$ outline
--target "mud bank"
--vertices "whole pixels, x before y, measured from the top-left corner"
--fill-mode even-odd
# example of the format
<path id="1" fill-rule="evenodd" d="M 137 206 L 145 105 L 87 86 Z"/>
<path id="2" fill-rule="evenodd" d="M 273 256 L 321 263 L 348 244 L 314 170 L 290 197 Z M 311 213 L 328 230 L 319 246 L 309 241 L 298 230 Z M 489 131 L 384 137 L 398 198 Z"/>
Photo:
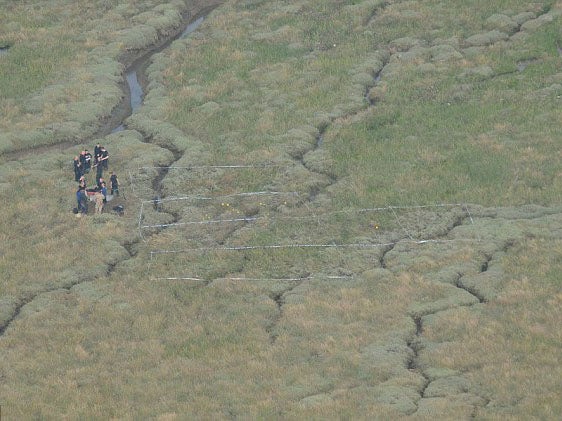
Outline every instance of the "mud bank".
<path id="1" fill-rule="evenodd" d="M 127 70 L 125 74 L 126 87 L 124 88 L 125 96 L 123 100 L 129 104 L 128 109 L 124 104 L 123 106 L 127 111 L 124 119 L 128 118 L 131 114 L 139 109 L 142 105 L 146 87 L 148 83 L 146 78 L 145 71 L 150 62 L 153 55 L 166 49 L 173 41 L 186 37 L 197 29 L 201 24 L 210 10 L 206 10 L 201 12 L 186 25 L 184 30 L 177 36 L 170 39 L 160 47 L 149 51 L 133 63 Z M 115 133 L 125 129 L 124 121 L 121 121 L 119 125 L 111 130 L 111 133 Z M 116 114 L 115 120 L 119 120 L 120 116 Z"/>
<path id="2" fill-rule="evenodd" d="M 108 118 L 102 121 L 102 125 L 96 134 L 91 138 L 103 137 L 109 134 L 123 130 L 125 127 L 124 121 L 141 106 L 148 83 L 145 73 L 146 68 L 150 65 L 152 57 L 169 47 L 171 43 L 190 34 L 198 28 L 205 18 L 210 12 L 222 3 L 217 1 L 200 8 L 187 10 L 183 15 L 183 20 L 181 25 L 173 31 L 170 35 L 159 40 L 157 43 L 146 49 L 138 51 L 133 51 L 126 53 L 121 57 L 120 62 L 125 65 L 124 77 L 120 85 L 123 92 L 123 97 L 121 101 L 112 111 Z"/>

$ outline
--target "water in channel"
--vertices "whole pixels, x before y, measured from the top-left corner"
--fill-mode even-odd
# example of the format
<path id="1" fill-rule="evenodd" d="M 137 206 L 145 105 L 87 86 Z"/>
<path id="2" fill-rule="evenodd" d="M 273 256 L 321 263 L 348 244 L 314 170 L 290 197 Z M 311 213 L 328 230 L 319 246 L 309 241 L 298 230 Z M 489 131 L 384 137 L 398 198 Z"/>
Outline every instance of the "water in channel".
<path id="1" fill-rule="evenodd" d="M 138 78 L 138 71 L 146 66 L 143 66 L 151 59 L 152 54 L 141 63 L 134 66 L 134 68 L 126 73 L 126 80 L 130 94 L 130 105 L 131 113 L 136 112 L 141 107 L 143 102 L 144 92 Z M 185 29 L 173 40 L 178 39 L 185 38 L 197 29 L 205 19 L 205 16 L 202 16 L 187 25 Z M 125 130 L 125 124 L 123 120 L 118 126 L 111 130 L 111 133 L 116 133 Z M 158 49 L 155 53 L 160 51 Z"/>

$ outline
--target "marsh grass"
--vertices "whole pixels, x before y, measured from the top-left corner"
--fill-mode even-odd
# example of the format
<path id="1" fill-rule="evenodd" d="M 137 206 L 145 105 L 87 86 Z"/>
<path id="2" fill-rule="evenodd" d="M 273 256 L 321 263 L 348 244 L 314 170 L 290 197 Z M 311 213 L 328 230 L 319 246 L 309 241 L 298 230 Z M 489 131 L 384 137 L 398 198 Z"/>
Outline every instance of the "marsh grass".
<path id="1" fill-rule="evenodd" d="M 553 384 L 558 368 L 550 353 L 544 351 L 561 340 L 558 330 L 554 325 L 560 316 L 557 309 L 559 281 L 555 273 L 559 272 L 557 255 L 560 249 L 558 240 L 528 240 L 519 245 L 516 253 L 503 259 L 507 281 L 496 302 L 477 313 L 471 313 L 461 309 L 438 318 L 428 331 L 429 336 L 439 341 L 444 337 L 457 339 L 431 355 L 432 361 L 441 365 L 461 369 L 468 366 L 474 367 L 470 378 L 491 397 L 497 412 L 503 416 L 518 418 L 540 414 L 546 418 L 553 418 L 558 410 L 556 403 L 546 404 L 550 400 L 552 390 L 556 388 Z M 483 409 L 480 415 L 485 416 L 491 414 L 492 410 Z M 485 343 L 485 354 L 480 351 Z M 476 341 L 475 332 L 480 332 Z"/>
<path id="2" fill-rule="evenodd" d="M 361 122 L 328 131 L 324 137 L 326 149 L 331 153 L 338 177 L 349 176 L 349 184 L 366 186 L 362 192 L 353 190 L 341 200 L 360 205 L 375 201 L 398 204 L 430 203 L 438 201 L 478 201 L 492 204 L 548 201 L 539 185 L 553 179 L 554 161 L 547 159 L 543 176 L 529 174 L 521 176 L 521 166 L 514 163 L 523 146 L 512 138 L 516 133 L 543 131 L 548 112 L 543 112 L 540 119 L 531 117 L 536 106 L 544 109 L 544 96 L 537 99 L 534 72 L 544 65 L 542 72 L 555 74 L 551 59 L 543 59 L 515 77 L 518 62 L 532 50 L 535 56 L 554 53 L 556 35 L 550 27 L 534 33 L 525 40 L 527 49 L 490 47 L 490 53 L 482 52 L 472 61 L 487 62 L 495 74 L 513 71 L 513 75 L 478 81 L 456 79 L 470 64 L 466 61 L 451 62 L 438 73 L 422 73 L 417 65 L 401 66 L 399 78 L 389 75 L 387 80 L 383 79 L 384 98 Z M 196 130 L 195 135 L 204 142 L 212 144 L 219 157 L 242 155 L 256 148 L 263 148 L 264 141 L 276 131 L 278 137 L 271 139 L 274 146 L 288 138 L 283 132 L 315 118 L 303 111 L 310 105 L 317 110 L 319 106 L 337 116 L 366 106 L 360 87 L 357 98 L 350 96 L 350 62 L 358 60 L 372 42 L 367 34 L 356 41 L 352 48 L 338 47 L 346 44 L 346 31 L 339 31 L 339 44 L 326 49 L 317 46 L 314 55 L 304 55 L 301 49 L 280 50 L 287 45 L 278 39 L 242 44 L 236 36 L 213 43 L 203 37 L 187 42 L 186 47 L 195 59 L 169 68 L 170 75 L 204 75 L 204 80 L 193 77 L 187 81 L 170 77 L 166 83 L 172 93 L 169 118 L 176 125 Z M 321 25 L 310 25 L 311 20 L 321 19 L 323 4 L 315 12 L 305 7 L 298 16 L 272 6 L 271 28 L 282 27 L 289 18 L 293 23 L 290 28 L 314 28 L 320 35 L 328 30 Z M 480 29 L 476 16 L 461 13 L 463 29 L 477 33 Z M 248 100 L 257 96 L 256 82 L 267 105 L 266 110 L 246 111 L 259 103 Z M 379 18 L 382 22 L 395 12 L 397 20 L 404 11 L 400 5 L 390 5 Z M 482 136 L 490 137 L 498 146 L 491 151 L 472 140 Z M 515 83 L 526 106 L 515 106 L 512 96 Z M 485 9 L 489 16 L 504 10 L 498 4 Z M 529 11 L 523 5 L 512 5 L 512 15 Z M 293 98 L 294 87 L 301 85 L 306 95 Z M 497 129 L 506 118 L 513 123 L 504 131 Z M 302 154 L 308 147 L 303 143 L 303 149 L 287 149 L 290 154 Z M 353 20 L 346 10 L 335 21 Z M 415 12 L 422 16 L 432 8 L 418 6 Z M 303 38 L 303 34 L 293 30 L 291 40 Z M 373 85 L 368 70 L 363 84 Z M 203 71 L 204 68 L 222 68 L 222 72 Z M 226 8 L 225 15 L 231 14 L 234 22 L 238 16 Z M 408 32 L 419 35 L 415 27 L 407 27 Z M 340 100 L 347 95 L 350 102 L 345 106 Z M 296 106 L 301 112 L 297 114 L 290 112 Z M 387 143 L 391 138 L 394 146 L 390 149 Z M 247 107 L 239 107 L 241 101 L 247 103 Z M 542 47 L 543 53 L 530 45 Z M 462 94 L 463 102 L 454 98 Z M 421 37 L 420 44 L 429 42 Z M 235 94 L 236 104 L 230 101 Z"/>
<path id="3" fill-rule="evenodd" d="M 53 81 L 53 75 L 55 70 L 63 66 L 77 51 L 71 48 L 67 40 L 66 45 L 62 39 L 59 45 L 52 46 L 45 42 L 34 46 L 34 48 L 17 45 L 10 48 L 10 57 L 0 61 L 0 71 L 3 75 L 0 86 L 1 97 L 0 99 L 4 101 L 8 99 L 24 96 L 37 90 L 48 82 Z M 55 56 L 58 61 L 52 60 Z"/>
<path id="4" fill-rule="evenodd" d="M 558 21 L 533 26 L 533 18 L 553 4 L 510 0 L 495 2 L 409 2 L 305 1 L 293 4 L 248 0 L 217 8 L 194 37 L 174 43 L 170 50 L 156 56 L 147 73 L 151 84 L 142 109 L 127 121 L 131 129 L 105 138 L 127 196 L 125 216 L 73 217 L 74 193 L 70 161 L 80 147 L 40 156 L 53 167 L 38 166 L 36 158 L 0 165 L 2 217 L 0 270 L 3 275 L 0 315 L 7 321 L 17 304 L 33 297 L 2 335 L 1 394 L 13 418 L 183 418 L 396 419 L 412 413 L 426 418 L 555 418 L 559 411 L 559 315 L 560 187 L 556 148 L 558 140 Z M 111 44 L 112 37 L 127 40 L 127 21 L 159 26 L 176 18 L 172 9 L 149 2 L 114 3 L 101 0 L 84 8 L 85 17 L 99 17 L 100 29 L 87 33 L 83 41 L 99 59 L 110 50 L 109 63 L 101 60 L 99 73 L 77 70 L 81 79 L 115 78 L 114 59 L 125 46 Z M 65 84 L 48 92 L 56 100 L 49 106 L 42 96 L 3 100 L 3 124 L 18 123 L 24 108 L 47 109 L 47 116 L 65 121 L 60 92 L 79 102 L 94 91 L 74 91 Z M 467 49 L 466 38 L 491 32 L 511 20 L 534 28 L 509 41 Z M 157 187 L 158 167 L 232 164 L 281 164 L 280 171 L 169 170 Z M 308 248 L 225 250 L 229 246 L 295 244 L 300 243 L 391 245 L 360 248 Z M 219 197 L 261 189 L 300 193 L 288 199 Z M 213 196 L 213 200 L 168 201 L 160 207 L 147 203 L 157 192 L 169 199 L 177 194 Z M 474 203 L 442 209 L 397 209 L 388 205 Z M 252 222 L 188 225 L 241 216 L 263 218 Z M 552 207 L 489 207 L 534 202 Z M 64 129 L 80 134 L 89 129 L 73 123 Z M 170 227 L 138 229 L 140 224 L 178 224 Z M 25 134 L 30 142 L 41 143 L 46 135 Z M 151 254 L 150 251 L 193 249 L 182 253 Z M 148 42 L 155 33 L 147 27 L 139 30 Z M 54 19 L 57 11 L 40 13 L 41 20 Z M 206 282 L 163 278 L 198 277 Z M 36 10 L 24 5 L 20 16 Z M 380 206 L 379 212 L 354 212 Z"/>
<path id="5" fill-rule="evenodd" d="M 1 122 L 3 131 L 0 141 L 0 150 L 8 151 L 78 139 L 85 134 L 94 134 L 99 127 L 99 120 L 108 116 L 121 99 L 122 93 L 119 84 L 121 80 L 122 65 L 118 62 L 130 52 L 150 46 L 161 36 L 170 32 L 179 25 L 185 4 L 176 3 L 163 5 L 147 1 L 135 1 L 124 4 L 113 4 L 103 1 L 69 3 L 65 1 L 54 0 L 44 7 L 37 7 L 28 4 L 3 1 L 0 10 L 0 20 L 5 23 L 0 30 L 1 45 L 10 45 L 9 54 L 3 54 L 0 64 L 0 109 L 10 111 L 2 114 Z"/>
<path id="6" fill-rule="evenodd" d="M 260 192 L 263 196 L 275 196 L 261 198 L 266 202 L 272 202 L 279 203 L 290 199 L 292 191 L 276 191 L 273 182 L 279 175 L 291 168 L 273 163 L 261 163 L 252 161 L 248 164 L 244 161 L 235 161 L 231 162 L 221 161 L 216 165 L 211 164 L 207 165 L 182 166 L 182 162 L 178 161 L 168 170 L 173 176 L 171 182 L 166 181 L 165 187 L 168 197 L 180 197 L 184 195 L 193 195 L 200 194 L 206 197 L 217 197 L 217 201 L 222 198 L 222 202 L 242 201 L 251 202 L 259 199 Z M 140 173 L 148 170 L 140 168 Z"/>
<path id="7" fill-rule="evenodd" d="M 247 157 L 264 150 L 263 142 L 272 142 L 268 156 L 304 159 L 316 140 L 299 129 L 304 126 L 324 127 L 322 144 L 334 166 L 330 170 L 341 183 L 330 188 L 329 209 L 370 207 L 374 204 L 412 205 L 432 203 L 474 202 L 489 205 L 538 203 L 556 204 L 555 158 L 547 156 L 556 135 L 548 121 L 555 121 L 556 71 L 552 26 L 519 40 L 464 52 L 461 39 L 491 30 L 484 21 L 492 14 L 507 10 L 507 3 L 483 5 L 479 14 L 457 3 L 458 10 L 433 3 L 426 5 L 392 4 L 368 24 L 379 32 L 346 39 L 346 29 L 334 47 L 327 27 L 319 24 L 310 31 L 314 53 L 272 47 L 266 52 L 236 41 L 249 27 L 220 28 L 233 36 L 212 41 L 204 36 L 185 44 L 194 61 L 175 56 L 165 86 L 172 93 L 165 117 L 216 151 L 218 159 Z M 490 266 L 488 275 L 480 274 L 483 259 L 503 241 L 523 235 L 516 226 L 496 222 L 473 227 L 467 223 L 467 210 L 461 207 L 440 212 L 389 211 L 375 218 L 330 218 L 312 222 L 273 220 L 238 227 L 225 237 L 225 229 L 178 229 L 182 238 L 229 239 L 228 245 L 269 245 L 304 241 L 319 242 L 400 240 L 390 252 L 323 250 L 219 250 L 191 251 L 181 255 L 158 255 L 151 268 L 172 277 L 181 272 L 212 280 L 213 288 L 247 288 L 237 278 L 260 279 L 251 285 L 282 302 L 282 316 L 268 330 L 274 334 L 278 368 L 284 366 L 284 378 L 293 382 L 278 392 L 300 397 L 299 406 L 285 407 L 286 414 L 323 414 L 321 407 L 348 414 L 348 404 L 361 395 L 361 411 L 414 411 L 423 379 L 405 369 L 408 350 L 399 353 L 402 363 L 382 358 L 385 347 L 366 346 L 377 327 L 396 322 L 394 333 L 403 347 L 413 331 L 412 317 L 423 317 L 429 339 L 434 341 L 433 324 L 441 318 L 462 324 L 461 314 L 481 315 L 477 297 L 455 285 L 461 272 L 467 285 L 490 298 L 502 293 L 505 261 Z M 469 414 L 482 395 L 490 396 L 497 385 L 485 390 L 475 374 L 433 383 L 427 396 L 469 388 L 473 401 L 451 397 L 419 401 L 420 415 Z M 422 45 L 434 43 L 441 48 L 388 59 L 391 63 L 376 84 L 362 68 L 373 57 L 367 46 L 410 35 Z M 245 3 L 245 10 L 277 12 L 268 37 L 264 20 L 257 29 L 261 42 L 276 43 L 279 28 L 309 24 L 309 16 L 279 15 L 279 10 L 259 2 Z M 457 359 L 443 365 L 456 345 L 436 345 L 421 355 L 420 365 L 464 371 L 460 340 Z M 346 329 L 355 325 L 357 308 L 374 318 L 368 329 L 342 339 L 331 330 L 332 323 L 347 319 Z M 202 204 L 182 213 L 184 222 L 194 215 L 221 217 L 255 210 L 236 203 L 228 210 Z M 466 220 L 453 237 L 458 243 L 414 245 L 406 240 L 446 235 L 460 219 Z M 510 2 L 512 19 L 531 19 L 541 8 L 530 10 L 527 3 Z M 216 182 L 195 186 L 215 191 L 237 188 L 236 178 L 221 177 Z M 153 244 L 180 248 L 182 241 L 171 230 Z M 354 298 L 351 313 L 339 312 L 340 295 L 347 289 Z M 276 179 L 307 185 L 296 167 Z M 376 106 L 368 108 L 362 94 L 375 85 Z M 215 23 L 236 22 L 237 14 L 228 7 Z M 379 301 L 369 311 L 359 305 L 360 297 L 376 297 Z M 303 32 L 283 30 L 284 37 L 294 44 Z M 326 282 L 330 274 L 356 275 L 344 281 Z M 170 175 L 168 193 L 181 184 L 180 175 Z M 203 68 L 228 60 L 220 74 Z M 439 12 L 449 17 L 430 27 L 431 17 Z M 173 288 L 198 289 L 197 284 L 178 282 Z M 366 360 L 365 349 L 376 349 L 378 359 Z M 368 230 L 374 222 L 383 227 L 378 237 Z M 541 57 L 520 71 L 518 65 L 531 57 Z M 297 363 L 301 358 L 315 370 L 310 373 Z M 311 276 L 304 282 L 274 279 Z M 337 347 L 338 339 L 348 345 L 348 353 Z M 259 175 L 255 184 L 270 182 L 265 175 Z M 442 47 L 442 39 L 448 39 L 454 49 Z M 298 215 L 298 206 L 282 210 Z M 383 258 L 389 272 L 378 269 Z M 287 369 L 288 358 L 299 373 Z M 485 359 L 485 353 L 474 350 L 473 354 Z M 276 309 L 269 300 L 269 315 Z M 187 349 L 203 358 L 200 350 Z M 297 86 L 301 97 L 292 96 Z M 399 302 L 400 308 L 385 307 Z M 392 319 L 393 314 L 409 315 Z M 350 63 L 358 66 L 350 73 Z"/>
<path id="8" fill-rule="evenodd" d="M 152 248 L 149 265 L 151 279 L 177 279 L 211 281 L 219 277 L 263 280 L 272 279 L 304 279 L 319 277 L 326 280 L 350 277 L 381 265 L 381 259 L 385 250 L 401 240 L 405 240 L 396 263 L 391 255 L 388 261 L 395 265 L 403 264 L 408 261 L 407 254 L 411 253 L 415 262 L 423 261 L 423 250 L 430 246 L 423 246 L 424 241 L 446 233 L 458 216 L 465 215 L 465 210 L 459 209 L 456 216 L 454 211 L 435 208 L 438 210 L 386 209 L 359 212 L 353 211 L 322 214 L 308 212 L 300 216 L 285 216 L 272 214 L 266 215 L 262 207 L 258 208 L 256 216 L 241 216 L 236 206 L 232 205 L 227 213 L 224 209 L 226 204 L 222 203 L 215 216 L 211 215 L 210 205 L 206 202 L 204 219 L 188 221 L 186 216 L 179 222 L 168 228 L 167 233 L 151 243 Z M 444 253 L 452 243 L 442 244 L 436 243 L 435 247 Z M 426 273 L 432 266 L 422 266 L 419 273 Z M 427 225 L 440 228 L 428 230 Z M 408 267 L 408 272 L 414 272 L 414 268 Z M 466 253 L 455 249 L 454 253 Z M 191 207 L 190 215 L 195 213 Z"/>
<path id="9" fill-rule="evenodd" d="M 76 218 L 71 209 L 76 206 L 75 187 L 71 165 L 72 157 L 78 153 L 79 148 L 55 153 L 48 153 L 42 157 L 50 166 L 39 165 L 35 158 L 3 165 L 4 187 L 0 193 L 4 201 L 11 204 L 3 209 L 3 217 L 6 222 L 1 233 L 5 240 L 4 255 L 0 269 L 3 276 L 2 293 L 10 303 L 20 303 L 32 297 L 39 291 L 69 288 L 74 284 L 90 280 L 103 275 L 108 270 L 108 266 L 124 259 L 128 252 L 121 246 L 135 237 L 131 229 L 136 222 L 135 201 L 125 203 L 127 211 L 123 219 L 111 214 L 109 202 L 106 215 L 93 216 L 93 204 L 89 205 L 91 216 Z M 106 145 L 113 155 L 112 167 L 126 169 L 125 161 L 134 166 L 139 164 L 137 153 L 149 154 L 158 160 L 159 148 L 141 143 L 132 133 L 123 133 L 113 139 L 108 139 Z M 121 175 L 123 194 L 131 193 L 125 175 Z M 87 180 L 92 186 L 94 174 L 88 174 Z M 51 164 L 62 159 L 56 166 Z"/>
<path id="10" fill-rule="evenodd" d="M 457 102 L 447 98 L 447 91 L 456 88 L 435 84 L 436 80 L 418 79 L 413 72 L 407 83 L 398 85 L 396 80 L 387 82 L 385 100 L 373 110 L 371 118 L 364 123 L 350 126 L 326 135 L 325 144 L 336 156 L 335 164 L 353 168 L 352 178 L 373 177 L 360 183 L 377 187 L 377 194 L 383 202 L 395 203 L 402 200 L 400 191 L 411 192 L 410 198 L 418 202 L 430 202 L 447 197 L 451 201 L 461 200 L 496 203 L 547 202 L 558 195 L 550 190 L 554 162 L 545 156 L 531 163 L 525 156 L 524 148 L 541 149 L 541 133 L 550 133 L 548 121 L 554 121 L 548 114 L 550 99 L 537 99 L 534 93 L 536 88 L 532 75 L 517 78 L 518 89 L 526 93 L 514 104 L 511 89 L 501 90 L 509 78 L 485 82 L 471 88 L 471 99 Z M 527 161 L 524 166 L 540 167 L 542 183 L 531 174 L 521 177 L 521 160 Z M 418 108 L 397 109 L 396 105 L 388 104 L 391 95 L 396 98 L 396 104 L 424 104 Z M 367 164 L 376 169 L 368 174 L 355 168 Z M 350 155 L 349 144 L 363 151 L 354 158 Z M 540 140 L 531 146 L 524 140 L 530 135 Z M 537 68 L 533 65 L 528 72 L 537 72 Z M 534 107 L 545 107 L 541 113 Z M 546 189 L 535 189 L 541 183 Z M 350 170 L 338 171 L 342 176 Z M 541 130 L 536 124 L 544 125 Z"/>

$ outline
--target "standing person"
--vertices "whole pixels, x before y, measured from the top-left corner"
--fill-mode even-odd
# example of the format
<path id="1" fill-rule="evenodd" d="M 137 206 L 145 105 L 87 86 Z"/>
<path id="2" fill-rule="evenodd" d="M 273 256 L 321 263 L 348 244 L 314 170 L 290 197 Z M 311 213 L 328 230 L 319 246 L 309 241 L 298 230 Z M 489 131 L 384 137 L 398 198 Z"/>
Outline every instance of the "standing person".
<path id="1" fill-rule="evenodd" d="M 108 169 L 108 164 L 109 154 L 105 147 L 101 146 L 100 154 L 101 158 L 100 159 L 102 163 L 103 168 L 106 170 Z"/>
<path id="2" fill-rule="evenodd" d="M 101 214 L 103 210 L 104 204 L 104 197 L 102 193 L 101 192 L 97 192 L 94 196 L 95 204 L 95 213 L 97 214 Z"/>
<path id="3" fill-rule="evenodd" d="M 76 182 L 79 182 L 80 178 L 83 174 L 82 173 L 82 168 L 81 163 L 78 156 L 75 156 L 73 163 L 75 179 Z"/>
<path id="4" fill-rule="evenodd" d="M 89 173 L 90 170 L 92 165 L 92 155 L 86 148 L 84 156 L 85 163 L 84 170 L 85 173 Z"/>
<path id="5" fill-rule="evenodd" d="M 78 208 L 79 213 L 83 215 L 87 214 L 88 209 L 87 204 L 87 198 L 85 188 L 84 188 L 80 186 L 77 191 L 76 193 Z"/>
<path id="6" fill-rule="evenodd" d="M 88 174 L 90 171 L 90 163 L 88 159 L 88 151 L 89 150 L 85 149 L 80 153 L 80 163 L 82 166 L 82 174 Z"/>
<path id="7" fill-rule="evenodd" d="M 101 156 L 102 158 L 101 151 L 101 146 L 99 143 L 95 145 L 93 159 L 94 164 L 93 165 L 94 167 L 98 167 L 100 165 L 101 161 Z"/>
<path id="8" fill-rule="evenodd" d="M 85 177 L 84 175 L 81 175 L 78 181 L 79 183 L 79 187 L 83 188 L 85 191 L 87 187 Z"/>
<path id="9" fill-rule="evenodd" d="M 77 206 L 78 212 L 81 212 L 81 187 L 79 186 L 76 192 L 76 196 Z"/>
<path id="10" fill-rule="evenodd" d="M 119 182 L 117 177 L 115 173 L 113 172 L 111 172 L 110 181 L 111 188 L 111 192 L 109 192 L 113 195 L 114 194 L 117 196 L 119 196 Z"/>
<path id="11" fill-rule="evenodd" d="M 103 168 L 102 163 L 98 160 L 96 164 L 95 163 L 96 171 L 96 181 L 98 184 L 99 186 L 99 181 L 103 176 Z"/>
<path id="12" fill-rule="evenodd" d="M 101 184 L 101 189 L 100 191 L 103 196 L 103 203 L 105 203 L 107 202 L 106 197 L 107 199 L 107 190 L 105 182 L 102 181 Z"/>

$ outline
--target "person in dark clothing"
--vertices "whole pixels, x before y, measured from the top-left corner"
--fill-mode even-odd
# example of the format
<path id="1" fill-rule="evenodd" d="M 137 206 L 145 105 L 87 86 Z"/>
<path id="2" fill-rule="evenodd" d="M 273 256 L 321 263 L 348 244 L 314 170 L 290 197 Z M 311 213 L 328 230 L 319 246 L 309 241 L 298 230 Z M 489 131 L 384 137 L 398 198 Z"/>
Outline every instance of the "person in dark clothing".
<path id="1" fill-rule="evenodd" d="M 81 175 L 78 181 L 79 183 L 79 187 L 83 188 L 85 191 L 87 187 L 85 177 L 84 175 Z"/>
<path id="2" fill-rule="evenodd" d="M 98 142 L 94 148 L 93 161 L 93 165 L 94 167 L 98 167 L 98 166 L 101 162 L 102 153 L 101 152 L 101 146 Z"/>
<path id="3" fill-rule="evenodd" d="M 107 190 L 105 182 L 102 181 L 101 184 L 101 191 L 100 189 L 102 196 L 103 194 L 103 203 L 106 203 L 107 201 Z"/>
<path id="4" fill-rule="evenodd" d="M 86 168 L 85 150 L 82 150 L 80 153 L 79 157 L 80 163 L 82 167 L 82 172 L 83 174 L 87 173 Z"/>
<path id="5" fill-rule="evenodd" d="M 97 179 L 97 189 L 98 191 L 101 190 L 102 186 L 102 184 L 105 184 L 105 180 L 101 177 Z"/>
<path id="6" fill-rule="evenodd" d="M 103 166 L 101 162 L 99 161 L 95 164 L 96 170 L 96 180 L 100 181 L 98 180 L 103 177 Z"/>
<path id="7" fill-rule="evenodd" d="M 77 191 L 76 193 L 78 208 L 79 213 L 83 214 L 87 214 L 88 209 L 87 202 L 87 197 L 86 193 L 85 188 L 84 188 L 80 186 Z"/>
<path id="8" fill-rule="evenodd" d="M 103 168 L 103 169 L 107 170 L 108 168 L 108 164 L 109 154 L 105 147 L 102 146 L 100 152 L 100 160 L 102 164 Z"/>
<path id="9" fill-rule="evenodd" d="M 86 148 L 84 156 L 85 163 L 84 166 L 84 171 L 85 173 L 89 173 L 90 170 L 92 165 L 92 155 Z"/>
<path id="10" fill-rule="evenodd" d="M 114 194 L 117 196 L 119 196 L 119 182 L 117 177 L 115 173 L 113 172 L 111 172 L 110 180 L 111 192 L 112 196 Z"/>
<path id="11" fill-rule="evenodd" d="M 76 192 L 77 208 L 80 213 L 81 209 L 81 187 L 78 187 L 77 191 Z"/>
<path id="12" fill-rule="evenodd" d="M 75 177 L 75 181 L 78 182 L 83 174 L 82 171 L 82 166 L 78 156 L 76 156 L 73 161 L 74 171 Z"/>

